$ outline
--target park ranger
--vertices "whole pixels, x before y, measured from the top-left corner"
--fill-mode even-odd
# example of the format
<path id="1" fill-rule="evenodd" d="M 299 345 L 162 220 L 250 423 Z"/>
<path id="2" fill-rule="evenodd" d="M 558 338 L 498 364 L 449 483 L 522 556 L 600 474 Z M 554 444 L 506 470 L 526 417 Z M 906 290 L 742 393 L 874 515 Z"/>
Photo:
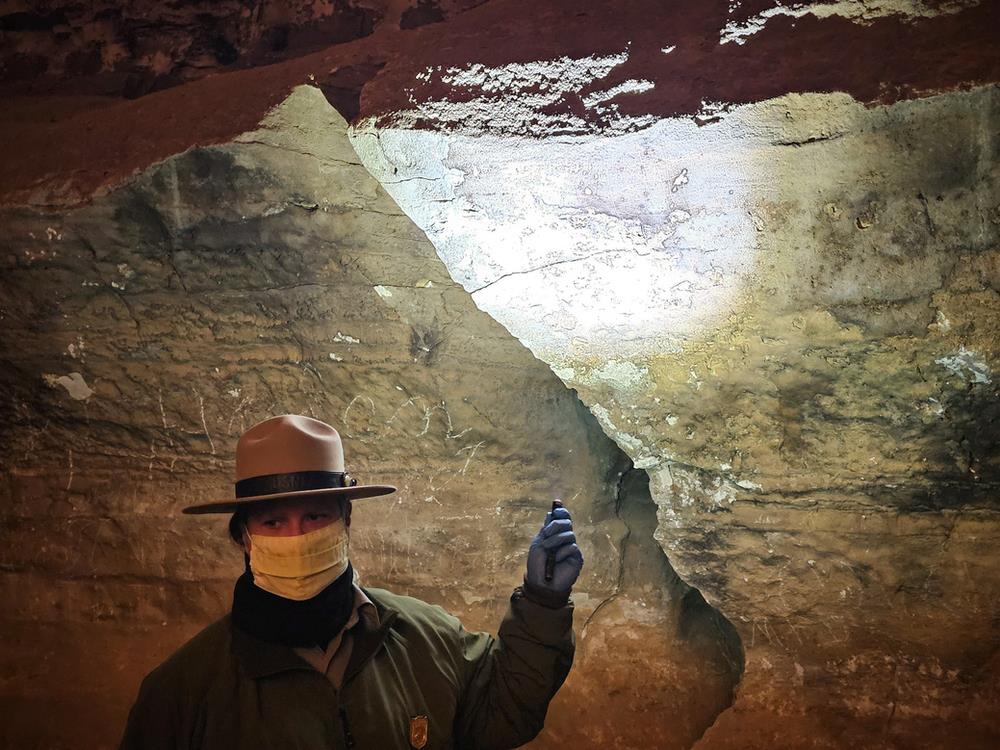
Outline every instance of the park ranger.
<path id="1" fill-rule="evenodd" d="M 352 500 L 392 494 L 393 486 L 360 484 L 345 471 L 341 437 L 331 425 L 303 416 L 283 415 L 259 423 L 246 432 L 237 444 L 235 499 L 188 507 L 184 513 L 230 513 L 229 534 L 244 550 L 247 568 L 236 582 L 231 613 L 203 630 L 145 678 L 130 714 L 121 747 L 125 750 L 181 748 L 325 748 L 379 750 L 434 748 L 500 749 L 521 746 L 541 731 L 548 704 L 570 670 L 574 648 L 570 591 L 584 563 L 566 509 L 554 506 L 529 548 L 523 585 L 514 590 L 497 636 L 466 631 L 458 620 L 439 607 L 381 589 L 360 587 L 349 557 Z"/>

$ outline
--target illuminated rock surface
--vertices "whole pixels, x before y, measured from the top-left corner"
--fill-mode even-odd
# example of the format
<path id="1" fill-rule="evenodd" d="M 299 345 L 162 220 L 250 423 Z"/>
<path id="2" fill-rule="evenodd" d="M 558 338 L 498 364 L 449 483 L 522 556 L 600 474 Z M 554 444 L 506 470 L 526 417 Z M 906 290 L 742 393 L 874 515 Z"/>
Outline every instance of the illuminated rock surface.
<path id="1" fill-rule="evenodd" d="M 142 673 L 225 608 L 240 556 L 224 542 L 222 524 L 177 517 L 180 506 L 226 492 L 235 437 L 254 420 L 285 410 L 318 415 L 344 427 L 352 473 L 401 485 L 398 500 L 359 503 L 355 554 L 366 579 L 443 603 L 474 627 L 494 627 L 541 511 L 558 494 L 574 507 L 588 564 L 578 590 L 579 661 L 535 747 L 995 747 L 1000 740 L 1000 583 L 1000 427 L 1000 192 L 997 187 L 998 64 L 988 42 L 998 11 L 990 3 L 691 4 L 666 10 L 641 2 L 623 10 L 547 1 L 525 15 L 494 2 L 344 4 L 329 12 L 306 6 L 281 20 L 263 13 L 210 34 L 182 14 L 170 29 L 169 59 L 107 52 L 135 32 L 124 19 L 104 28 L 93 70 L 67 64 L 93 19 L 53 24 L 19 15 L 3 56 L 36 54 L 56 62 L 5 80 L 18 99 L 0 125 L 19 156 L 0 165 L 3 204 L 3 526 L 4 658 L 5 745 L 111 746 Z M 217 36 L 236 50 L 210 61 L 202 51 Z"/>

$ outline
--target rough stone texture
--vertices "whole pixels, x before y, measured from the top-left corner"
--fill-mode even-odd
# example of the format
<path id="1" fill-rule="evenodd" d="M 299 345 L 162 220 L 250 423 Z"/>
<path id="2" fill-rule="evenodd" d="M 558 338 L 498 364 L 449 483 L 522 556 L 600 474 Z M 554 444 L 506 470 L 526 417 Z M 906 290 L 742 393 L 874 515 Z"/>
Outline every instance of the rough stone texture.
<path id="1" fill-rule="evenodd" d="M 178 516 L 181 506 L 229 492 L 235 438 L 248 425 L 273 413 L 300 412 L 328 419 L 343 429 L 352 474 L 400 484 L 398 497 L 356 505 L 353 557 L 365 580 L 444 604 L 472 627 L 494 629 L 523 568 L 525 548 L 552 496 L 563 496 L 576 514 L 588 564 L 578 589 L 581 658 L 538 747 L 559 747 L 595 732 L 671 747 L 688 747 L 731 700 L 742 657 L 735 631 L 674 575 L 653 541 L 654 508 L 644 484 L 578 399 L 451 280 L 428 242 L 356 160 L 343 121 L 315 88 L 301 88 L 258 129 L 226 147 L 194 150 L 156 165 L 133 182 L 84 208 L 63 213 L 26 208 L 5 211 L 3 323 L 3 587 L 5 648 L 0 701 L 8 718 L 0 732 L 3 746 L 77 747 L 81 732 L 93 748 L 113 745 L 141 676 L 197 629 L 223 613 L 242 557 L 226 540 L 223 521 Z M 663 684 L 664 701 L 635 697 L 644 684 Z M 669 723 L 653 721 L 666 704 L 684 717 Z M 581 727 L 580 710 L 605 717 Z M 38 722 L 56 706 L 61 722 Z M 94 711 L 93 695 L 107 696 Z"/>
<path id="2" fill-rule="evenodd" d="M 29 2 L 4 2 L 0 15 L 0 84 L 13 91 L 34 93 L 69 90 L 76 95 L 117 95 L 134 98 L 189 81 L 220 70 L 273 63 L 293 55 L 368 36 L 383 18 L 386 3 L 343 0 L 320 3 L 302 1 L 273 3 L 256 0 L 248 2 L 196 0 L 188 3 L 165 3 L 148 1 L 71 3 L 48 0 Z"/>
<path id="3" fill-rule="evenodd" d="M 705 739 L 705 746 L 824 747 L 876 735 L 905 747 L 938 747 L 952 738 L 951 722 L 961 723 L 973 745 L 996 742 L 998 602 L 1000 460 L 996 370 L 1000 362 L 1000 201 L 996 136 L 1000 95 L 991 87 L 867 110 L 843 96 L 793 95 L 741 108 L 702 128 L 683 120 L 662 121 L 636 134 L 536 142 L 490 134 L 418 131 L 363 122 L 352 137 L 366 164 L 434 242 L 449 268 L 476 301 L 576 389 L 606 430 L 649 476 L 660 519 L 656 537 L 681 575 L 738 624 L 747 651 L 748 673 L 736 706 Z M 793 733 L 771 736 L 787 714 L 803 717 Z M 637 163 L 623 182 L 616 167 Z"/>
<path id="4" fill-rule="evenodd" d="M 0 162 L 4 234 L 2 377 L 5 640 L 25 645 L 4 655 L 5 743 L 20 746 L 111 742 L 141 672 L 223 608 L 237 563 L 220 529 L 175 518 L 176 509 L 225 486 L 232 442 L 244 424 L 279 409 L 308 411 L 344 421 L 360 474 L 405 485 L 388 524 L 374 505 L 359 505 L 358 554 L 371 578 L 448 604 L 475 626 L 492 627 L 538 513 L 553 493 L 575 498 L 589 562 L 581 585 L 580 660 L 538 746 L 688 747 L 713 748 L 992 748 L 1000 744 L 1000 656 L 997 375 L 1000 364 L 997 3 L 967 1 L 610 3 L 419 2 L 302 7 L 287 62 L 262 68 L 242 41 L 237 63 L 171 56 L 173 88 L 136 99 L 27 98 L 28 91 L 125 95 L 119 73 L 148 65 L 139 58 L 76 79 L 36 72 L 6 86 L 21 98 L 0 116 L 0 136 L 19 157 Z M 318 50 L 307 32 L 340 7 L 372 12 L 371 34 Z M 195 50 L 204 30 L 182 14 L 169 32 Z M 70 718 L 39 735 L 38 706 Z M 474 587 L 462 587 L 457 572 L 479 564 L 486 571 Z M 676 577 L 662 552 L 739 630 Z M 347 143 L 344 124 L 317 93 L 353 122 Z M 482 547 L 468 541 L 477 528 L 490 529 Z M 513 467 L 524 491 L 509 493 Z"/>
<path id="5" fill-rule="evenodd" d="M 637 0 L 627 3 L 582 3 L 578 0 L 537 0 L 527 9 L 517 0 L 431 0 L 427 2 L 388 0 L 359 4 L 381 18 L 367 36 L 298 57 L 289 49 L 286 63 L 217 75 L 133 101 L 80 95 L 94 91 L 119 92 L 116 82 L 95 90 L 73 77 L 54 89 L 62 98 L 38 100 L 25 94 L 43 86 L 44 74 L 0 87 L 14 101 L 0 115 L 0 138 L 34 158 L 0 161 L 0 193 L 6 201 L 52 204 L 83 201 L 154 163 L 193 145 L 224 143 L 252 128 L 298 84 L 318 84 L 338 110 L 350 117 L 385 117 L 390 125 L 406 111 L 416 127 L 432 127 L 436 117 L 413 116 L 414 107 L 434 109 L 480 97 L 485 112 L 497 111 L 496 127 L 510 131 L 510 105 L 541 105 L 536 118 L 525 123 L 521 135 L 536 137 L 585 132 L 602 133 L 638 130 L 661 118 L 689 114 L 699 123 L 713 120 L 720 109 L 794 93 L 845 91 L 862 103 L 886 102 L 1000 80 L 993 29 L 1000 25 L 1000 5 L 993 3 L 895 1 L 808 3 L 817 13 L 782 15 L 777 0 L 732 3 L 728 0 L 664 3 L 659 0 Z M 570 74 L 567 90 L 558 69 L 538 82 L 517 86 L 507 66 L 546 73 L 559 61 Z M 729 24 L 745 25 L 754 15 L 771 11 L 767 21 L 741 43 L 724 42 Z M 408 10 L 439 11 L 446 21 L 400 29 Z M 185 29 L 192 46 L 203 31 L 194 3 L 185 23 L 179 13 L 175 33 Z M 472 70 L 495 79 L 489 97 L 473 81 L 452 81 L 455 73 Z M 580 76 L 579 69 L 602 59 L 620 60 L 603 78 Z M 311 5 L 298 16 L 307 27 L 313 11 L 344 5 Z M 2 32 L 1 44 L 20 44 L 21 32 Z M 199 75 L 228 69 L 203 59 Z M 113 65 L 97 77 L 116 77 Z M 141 59 L 121 62 L 124 67 L 144 64 Z"/>

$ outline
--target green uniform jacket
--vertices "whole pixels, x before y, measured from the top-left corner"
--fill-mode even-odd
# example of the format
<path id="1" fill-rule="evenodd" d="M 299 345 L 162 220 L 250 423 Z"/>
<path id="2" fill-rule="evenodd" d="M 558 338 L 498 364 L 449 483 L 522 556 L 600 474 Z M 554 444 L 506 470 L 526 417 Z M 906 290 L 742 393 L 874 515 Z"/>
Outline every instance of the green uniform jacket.
<path id="1" fill-rule="evenodd" d="M 426 716 L 428 750 L 451 748 L 490 750 L 518 747 L 536 736 L 542 728 L 548 704 L 570 670 L 574 649 L 571 603 L 556 610 L 533 602 L 516 589 L 496 639 L 486 633 L 471 633 L 440 607 L 378 589 L 365 589 L 380 615 L 378 629 L 359 627 L 341 690 L 289 648 L 260 640 L 232 627 L 229 615 L 209 626 L 145 678 L 128 720 L 121 750 L 240 749 L 244 748 L 393 750 L 420 747 L 419 730 Z"/>

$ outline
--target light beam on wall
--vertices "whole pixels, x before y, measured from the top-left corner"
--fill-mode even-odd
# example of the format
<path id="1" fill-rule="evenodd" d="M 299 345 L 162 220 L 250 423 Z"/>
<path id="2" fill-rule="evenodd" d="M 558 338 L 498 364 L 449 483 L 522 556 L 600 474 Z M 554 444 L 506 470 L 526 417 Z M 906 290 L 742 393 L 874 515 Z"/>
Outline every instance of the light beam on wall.
<path id="1" fill-rule="evenodd" d="M 454 277 L 484 309 L 569 382 L 581 363 L 633 358 L 647 352 L 676 350 L 686 340 L 730 310 L 755 259 L 754 218 L 748 208 L 747 195 L 761 181 L 740 117 L 730 117 L 703 128 L 689 118 L 636 123 L 619 118 L 609 132 L 523 137 L 513 123 L 491 122 L 483 134 L 482 114 L 496 90 L 482 81 L 503 80 L 515 92 L 527 85 L 516 76 L 533 75 L 541 81 L 547 65 L 566 69 L 566 60 L 496 69 L 492 78 L 475 65 L 482 98 L 423 107 L 419 115 L 446 113 L 450 131 L 433 131 L 363 122 L 351 132 L 352 141 L 365 164 L 395 200 L 426 233 Z M 612 66 L 605 65 L 593 75 L 570 77 L 578 91 L 606 74 Z M 614 115 L 613 103 L 592 92 L 585 99 Z M 503 120 L 505 110 L 493 101 L 494 119 Z M 620 85 L 608 89 L 615 96 L 629 95 Z M 593 59 L 581 61 L 581 70 L 593 70 Z M 523 124 L 526 114 L 519 109 L 511 115 Z M 648 82 L 636 82 L 635 91 L 648 89 Z M 553 123 L 545 122 L 546 131 L 558 130 Z"/>

